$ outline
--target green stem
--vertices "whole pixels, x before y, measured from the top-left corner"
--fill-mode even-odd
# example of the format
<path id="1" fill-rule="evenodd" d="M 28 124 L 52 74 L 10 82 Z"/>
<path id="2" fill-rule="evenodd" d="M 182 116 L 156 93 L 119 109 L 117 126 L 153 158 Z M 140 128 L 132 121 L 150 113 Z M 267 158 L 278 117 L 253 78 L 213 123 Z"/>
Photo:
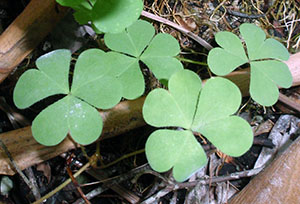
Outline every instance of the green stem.
<path id="1" fill-rule="evenodd" d="M 176 57 L 177 59 L 181 61 L 190 63 L 195 64 L 201 65 L 208 66 L 207 63 L 203 62 L 196 61 L 189 59 L 178 57 Z"/>
<path id="2" fill-rule="evenodd" d="M 139 150 L 138 150 L 134 152 L 124 155 L 116 160 L 106 165 L 100 167 L 100 169 L 103 169 L 111 166 L 119 162 L 124 159 L 128 158 L 132 156 L 134 156 L 138 154 L 144 153 L 145 151 L 145 149 L 141 149 Z"/>

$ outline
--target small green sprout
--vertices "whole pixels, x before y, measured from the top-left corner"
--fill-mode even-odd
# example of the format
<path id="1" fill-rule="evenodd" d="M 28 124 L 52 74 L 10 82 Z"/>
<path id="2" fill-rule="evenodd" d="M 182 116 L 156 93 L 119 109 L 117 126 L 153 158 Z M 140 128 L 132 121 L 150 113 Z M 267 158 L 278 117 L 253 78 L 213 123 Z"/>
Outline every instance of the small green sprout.
<path id="1" fill-rule="evenodd" d="M 184 181 L 200 168 L 206 164 L 206 155 L 203 149 L 192 133 L 195 132 L 203 135 L 214 145 L 220 150 L 225 153 L 232 156 L 239 156 L 245 153 L 251 147 L 253 139 L 252 129 L 248 123 L 243 119 L 237 116 L 232 115 L 238 110 L 241 102 L 241 94 L 237 86 L 228 80 L 220 77 L 209 79 L 202 89 L 201 84 L 201 79 L 194 72 L 187 70 L 181 70 L 172 75 L 168 83 L 169 91 L 159 88 L 150 92 L 145 101 L 143 108 L 143 116 L 146 122 L 153 126 L 162 128 L 167 127 L 174 127 L 171 129 L 161 129 L 157 130 L 151 134 L 146 143 L 146 155 L 150 165 L 155 170 L 159 172 L 164 172 L 172 168 L 174 177 L 178 181 Z"/>
<path id="2" fill-rule="evenodd" d="M 240 33 L 246 44 L 247 50 L 247 55 L 244 49 L 241 41 L 235 34 L 225 31 L 217 33 L 215 37 L 217 42 L 222 48 L 213 48 L 208 55 L 208 63 L 209 67 L 214 74 L 223 76 L 228 74 L 238 67 L 249 62 L 251 71 L 250 76 L 250 94 L 253 99 L 261 105 L 268 106 L 275 104 L 279 96 L 279 92 L 276 84 L 281 87 L 288 88 L 292 85 L 292 77 L 287 65 L 283 62 L 281 60 L 285 61 L 289 59 L 289 54 L 286 48 L 279 42 L 274 39 L 266 39 L 266 36 L 263 30 L 252 24 L 245 23 L 240 26 Z"/>
<path id="3" fill-rule="evenodd" d="M 94 142 L 101 134 L 103 123 L 100 115 L 96 108 L 108 109 L 116 105 L 120 100 L 122 96 L 122 88 L 120 82 L 114 76 L 109 73 L 112 68 L 106 53 L 98 49 L 89 49 L 80 54 L 75 65 L 74 74 L 71 88 L 69 88 L 69 74 L 71 55 L 70 50 L 56 50 L 39 57 L 36 62 L 38 69 L 31 69 L 25 72 L 20 78 L 15 87 L 13 97 L 15 103 L 18 108 L 23 109 L 49 96 L 60 94 L 65 94 L 66 96 L 43 110 L 39 114 L 34 120 L 32 126 L 32 133 L 35 139 L 41 144 L 50 146 L 60 143 L 66 136 L 68 132 L 77 143 L 85 145 Z"/>

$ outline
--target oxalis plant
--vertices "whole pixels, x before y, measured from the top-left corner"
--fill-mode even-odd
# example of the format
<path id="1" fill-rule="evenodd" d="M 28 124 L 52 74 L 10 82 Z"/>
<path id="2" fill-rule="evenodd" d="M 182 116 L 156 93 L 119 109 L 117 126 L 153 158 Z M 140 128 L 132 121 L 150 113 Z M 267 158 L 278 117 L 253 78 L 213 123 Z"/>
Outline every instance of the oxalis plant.
<path id="1" fill-rule="evenodd" d="M 209 79 L 202 88 L 201 79 L 194 72 L 187 70 L 183 70 L 174 74 L 170 79 L 168 85 L 168 91 L 160 88 L 152 91 L 148 94 L 143 107 L 143 115 L 146 122 L 155 127 L 164 128 L 168 127 L 168 129 L 161 129 L 157 130 L 151 134 L 146 143 L 146 155 L 150 165 L 155 170 L 159 172 L 163 172 L 173 168 L 173 176 L 178 181 L 184 181 L 193 173 L 206 164 L 206 155 L 200 144 L 194 136 L 195 132 L 203 135 L 221 151 L 231 156 L 239 156 L 245 153 L 251 147 L 253 138 L 252 130 L 249 124 L 244 119 L 233 115 L 238 109 L 241 103 L 241 93 L 237 86 L 228 80 L 223 78 L 218 77 Z"/>
<path id="2" fill-rule="evenodd" d="M 208 66 L 214 74 L 223 76 L 228 74 L 240 66 L 246 63 L 250 64 L 250 87 L 249 92 L 251 96 L 255 101 L 264 106 L 269 106 L 273 105 L 278 101 L 279 93 L 277 85 L 283 88 L 289 88 L 292 84 L 292 76 L 286 64 L 283 61 L 289 60 L 289 54 L 286 48 L 279 42 L 271 38 L 266 40 L 266 35 L 262 29 L 252 24 L 245 23 L 240 26 L 240 33 L 246 45 L 246 52 L 241 41 L 235 34 L 225 31 L 217 33 L 215 37 L 216 41 L 221 47 L 213 48 L 208 55 Z"/>
<path id="3" fill-rule="evenodd" d="M 238 110 L 241 103 L 241 95 L 238 87 L 227 79 L 216 77 L 209 79 L 202 89 L 200 78 L 193 72 L 186 70 L 182 70 L 171 76 L 168 85 L 168 91 L 163 89 L 156 89 L 150 92 L 146 98 L 143 108 L 143 115 L 146 122 L 154 127 L 163 128 L 155 131 L 151 134 L 146 143 L 146 156 L 152 168 L 159 172 L 164 172 L 173 168 L 173 176 L 178 181 L 183 181 L 190 177 L 193 173 L 205 165 L 207 161 L 205 153 L 194 135 L 203 135 L 219 150 L 230 156 L 239 156 L 245 153 L 252 145 L 253 135 L 250 125 L 240 117 L 232 115 Z M 291 74 L 286 64 L 281 61 L 289 59 L 289 54 L 285 47 L 274 39 L 266 39 L 265 33 L 259 28 L 254 25 L 245 23 L 240 26 L 240 31 L 247 48 L 246 52 L 240 39 L 235 35 L 229 32 L 220 32 L 216 34 L 216 42 L 222 47 L 212 49 L 208 55 L 208 65 L 212 72 L 218 75 L 226 75 L 241 65 L 249 63 L 251 68 L 250 95 L 260 104 L 267 106 L 273 105 L 278 100 L 278 89 L 276 84 L 286 88 L 291 86 L 292 80 Z"/>
<path id="4" fill-rule="evenodd" d="M 21 109 L 26 108 L 39 101 L 45 98 L 53 95 L 62 94 L 67 95 L 44 110 L 34 119 L 32 125 L 32 133 L 34 138 L 41 144 L 50 146 L 60 143 L 69 133 L 76 142 L 84 145 L 93 142 L 100 136 L 102 129 L 102 119 L 96 108 L 108 109 L 118 104 L 122 96 L 122 89 L 121 84 L 114 75 L 110 73 L 111 67 L 106 53 L 98 49 L 89 49 L 80 54 L 75 65 L 71 88 L 69 84 L 69 74 L 71 55 L 70 50 L 56 50 L 40 57 L 36 61 L 37 69 L 31 69 L 26 71 L 19 79 L 14 90 L 13 98 L 16 106 Z"/>
<path id="5" fill-rule="evenodd" d="M 126 53 L 127 55 L 116 52 L 105 52 L 99 49 L 89 49 L 80 54 L 76 62 L 71 84 L 69 84 L 69 75 L 71 56 L 70 50 L 56 50 L 42 56 L 36 60 L 37 69 L 31 69 L 25 72 L 20 78 L 16 85 L 13 96 L 16 106 L 22 110 L 43 99 L 50 96 L 60 94 L 65 94 L 66 96 L 45 109 L 33 120 L 32 127 L 32 133 L 35 139 L 40 143 L 44 145 L 55 145 L 61 142 L 66 136 L 68 132 L 76 142 L 83 145 L 89 144 L 95 141 L 101 135 L 102 127 L 102 118 L 95 108 L 108 109 L 118 104 L 122 97 L 129 99 L 134 99 L 140 97 L 144 92 L 145 85 L 143 76 L 139 66 L 139 61 L 143 60 L 158 78 L 168 80 L 173 73 L 180 69 L 183 69 L 182 65 L 174 56 L 178 54 L 180 50 L 178 43 L 170 34 L 159 34 L 154 37 L 154 27 L 148 22 L 139 20 L 120 34 L 105 34 L 105 41 L 107 46 L 117 51 Z M 167 45 L 171 47 L 166 51 Z M 158 45 L 164 45 L 162 48 Z M 164 64 L 161 67 L 159 63 Z M 152 64 L 151 60 L 155 60 Z"/>
<path id="6" fill-rule="evenodd" d="M 65 96 L 42 111 L 34 120 L 32 126 L 32 132 L 35 139 L 40 143 L 46 145 L 55 145 L 61 142 L 69 132 L 76 142 L 84 145 L 92 143 L 100 136 L 102 129 L 102 119 L 96 108 L 108 109 L 118 104 L 122 97 L 129 99 L 139 98 L 144 92 L 145 82 L 139 65 L 142 61 L 159 80 L 168 82 L 168 90 L 160 88 L 152 90 L 146 98 L 143 108 L 143 115 L 146 122 L 150 125 L 159 128 L 150 135 L 146 143 L 146 156 L 152 168 L 160 173 L 173 169 L 174 178 L 178 181 L 184 181 L 207 163 L 206 155 L 200 144 L 198 135 L 202 135 L 210 141 L 217 149 L 231 156 L 239 156 L 245 153 L 252 145 L 253 135 L 250 125 L 243 119 L 235 115 L 241 103 L 241 93 L 237 86 L 227 79 L 220 77 L 213 77 L 207 80 L 204 86 L 198 75 L 191 71 L 183 69 L 182 64 L 174 57 L 179 54 L 180 48 L 177 41 L 169 34 L 156 34 L 153 26 L 145 21 L 139 20 L 117 33 L 105 33 L 104 42 L 111 51 L 105 52 L 98 49 L 89 49 L 80 54 L 75 65 L 71 83 L 69 83 L 71 54 L 68 50 L 56 50 L 40 57 L 36 60 L 37 69 L 30 69 L 22 75 L 16 85 L 14 92 L 14 102 L 18 108 L 26 108 L 47 97 L 59 94 Z M 217 75 L 226 75 L 241 65 L 249 62 L 251 71 L 250 92 L 252 97 L 261 104 L 266 106 L 274 104 L 278 97 L 278 89 L 276 84 L 282 87 L 289 87 L 291 83 L 291 75 L 287 67 L 281 60 L 287 60 L 289 55 L 286 49 L 278 42 L 272 39 L 265 39 L 265 33 L 259 28 L 250 24 L 243 24 L 239 29 L 248 50 L 244 51 L 243 42 L 235 35 L 228 32 L 217 33 L 216 40 L 221 47 L 212 49 L 208 56 L 208 66 Z M 74 4 L 82 5 L 86 5 L 86 1 L 77 0 Z M 101 0 L 89 2 L 95 5 Z"/>

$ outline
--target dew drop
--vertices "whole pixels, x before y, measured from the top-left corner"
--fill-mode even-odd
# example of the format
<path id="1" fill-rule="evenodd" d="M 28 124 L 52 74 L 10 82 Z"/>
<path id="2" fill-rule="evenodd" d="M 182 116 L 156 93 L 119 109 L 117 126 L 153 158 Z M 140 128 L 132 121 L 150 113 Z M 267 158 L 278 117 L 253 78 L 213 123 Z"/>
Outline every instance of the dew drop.
<path id="1" fill-rule="evenodd" d="M 81 106 L 81 104 L 79 103 L 77 104 L 75 104 L 76 109 L 77 108 L 80 108 Z"/>

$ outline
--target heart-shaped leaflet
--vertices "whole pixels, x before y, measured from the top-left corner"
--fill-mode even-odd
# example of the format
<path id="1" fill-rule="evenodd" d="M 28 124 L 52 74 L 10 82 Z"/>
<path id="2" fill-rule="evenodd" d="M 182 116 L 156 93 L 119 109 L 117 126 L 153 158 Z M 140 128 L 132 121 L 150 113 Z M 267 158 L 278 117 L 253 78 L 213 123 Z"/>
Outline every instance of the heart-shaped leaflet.
<path id="1" fill-rule="evenodd" d="M 218 148 L 228 154 L 234 156 L 239 156 L 244 153 L 250 148 L 253 138 L 251 127 L 246 121 L 241 118 L 236 116 L 232 116 L 237 110 L 241 101 L 241 95 L 239 90 L 233 83 L 226 79 L 220 78 L 213 78 L 208 80 L 201 90 L 201 80 L 194 72 L 187 70 L 183 70 L 175 73 L 169 80 L 169 91 L 162 89 L 156 89 L 150 92 L 146 98 L 143 109 L 143 115 L 146 122 L 151 125 L 157 127 L 176 127 L 178 130 L 158 130 L 151 134 L 146 143 L 146 155 L 150 165 L 155 170 L 159 172 L 163 172 L 168 170 L 173 167 L 174 178 L 178 181 L 183 181 L 189 177 L 206 163 L 206 156 L 198 141 L 193 137 L 193 132 L 197 132 L 202 134 Z"/>
<path id="2" fill-rule="evenodd" d="M 224 75 L 228 74 L 239 66 L 249 62 L 251 70 L 250 81 L 250 94 L 253 99 L 262 105 L 269 106 L 275 104 L 278 99 L 279 93 L 277 85 L 284 88 L 289 88 L 292 84 L 292 76 L 286 64 L 280 60 L 288 60 L 289 54 L 286 48 L 279 42 L 273 39 L 266 39 L 266 36 L 263 30 L 253 24 L 245 23 L 240 26 L 240 31 L 241 35 L 245 41 L 247 49 L 248 57 L 239 38 L 232 33 L 226 31 L 217 33 L 215 37 L 217 42 L 222 48 L 213 48 L 208 55 L 208 64 L 213 73 L 217 75 Z"/>

